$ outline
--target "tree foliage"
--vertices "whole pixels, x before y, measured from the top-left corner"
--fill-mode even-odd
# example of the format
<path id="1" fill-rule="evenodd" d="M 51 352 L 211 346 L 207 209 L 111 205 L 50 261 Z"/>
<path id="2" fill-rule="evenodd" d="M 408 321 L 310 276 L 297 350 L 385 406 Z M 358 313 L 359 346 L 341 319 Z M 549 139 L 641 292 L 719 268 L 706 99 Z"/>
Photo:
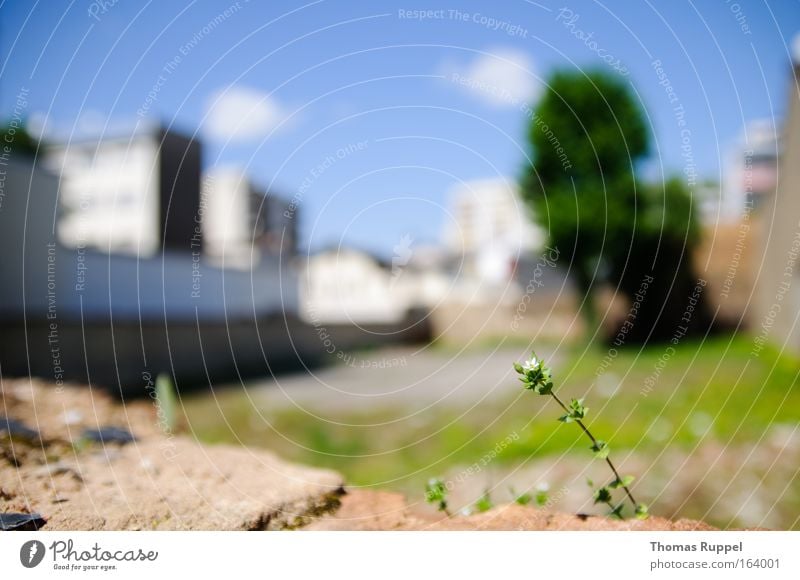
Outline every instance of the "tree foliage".
<path id="1" fill-rule="evenodd" d="M 531 150 L 531 163 L 527 164 L 522 179 L 522 192 L 536 219 L 547 233 L 549 245 L 558 248 L 560 259 L 567 263 L 580 291 L 589 298 L 600 283 L 610 283 L 632 299 L 646 276 L 653 275 L 657 282 L 637 328 L 655 338 L 667 338 L 675 325 L 676 308 L 687 299 L 692 287 L 691 250 L 700 240 L 690 193 L 681 181 L 670 179 L 658 184 L 644 184 L 638 177 L 639 168 L 650 150 L 650 132 L 643 109 L 629 85 L 619 77 L 597 71 L 561 71 L 552 75 L 545 93 L 530 119 L 528 137 Z M 584 311 L 591 326 L 596 322 L 590 298 Z"/>
<path id="2" fill-rule="evenodd" d="M 29 157 L 35 157 L 38 146 L 38 142 L 27 130 L 24 124 L 8 122 L 0 126 L 0 147 L 8 147 L 12 153 L 17 153 Z"/>

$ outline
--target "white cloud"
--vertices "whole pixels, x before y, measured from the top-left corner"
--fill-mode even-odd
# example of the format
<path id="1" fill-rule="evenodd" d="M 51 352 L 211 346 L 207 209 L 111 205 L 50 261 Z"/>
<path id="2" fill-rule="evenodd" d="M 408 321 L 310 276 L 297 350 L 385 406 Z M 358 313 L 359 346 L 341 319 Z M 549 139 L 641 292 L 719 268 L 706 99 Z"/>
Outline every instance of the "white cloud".
<path id="1" fill-rule="evenodd" d="M 445 75 L 448 81 L 455 83 L 486 103 L 496 107 L 514 107 L 526 102 L 532 102 L 540 93 L 540 83 L 534 75 L 534 64 L 526 53 L 512 48 L 496 48 L 479 55 L 465 68 L 445 65 Z"/>
<path id="2" fill-rule="evenodd" d="M 209 137 L 216 140 L 242 142 L 254 140 L 265 136 L 286 118 L 286 113 L 276 101 L 265 93 L 246 87 L 234 85 L 216 92 L 207 101 L 204 130 Z"/>
<path id="3" fill-rule="evenodd" d="M 39 140 L 43 139 L 49 136 L 48 132 L 52 132 L 52 123 L 48 123 L 48 117 L 44 112 L 36 110 L 32 112 L 28 118 L 26 128 L 30 135 Z"/>

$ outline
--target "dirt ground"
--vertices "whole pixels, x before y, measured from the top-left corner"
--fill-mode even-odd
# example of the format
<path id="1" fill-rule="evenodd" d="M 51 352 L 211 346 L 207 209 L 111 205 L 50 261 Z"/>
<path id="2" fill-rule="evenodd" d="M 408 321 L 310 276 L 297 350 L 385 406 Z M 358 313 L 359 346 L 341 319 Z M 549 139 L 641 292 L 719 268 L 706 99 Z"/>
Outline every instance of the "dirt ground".
<path id="1" fill-rule="evenodd" d="M 671 521 L 653 517 L 644 522 L 636 520 L 616 521 L 600 517 L 588 517 L 516 505 L 504 505 L 477 515 L 445 517 L 426 506 L 410 505 L 401 494 L 378 491 L 348 490 L 341 476 L 332 471 L 291 464 L 266 451 L 232 446 L 203 446 L 186 437 L 173 435 L 165 428 L 156 401 L 147 399 L 121 405 L 103 392 L 82 387 L 59 389 L 37 381 L 3 379 L 0 385 L 0 513 L 39 513 L 46 521 L 46 530 L 178 530 L 264 530 L 287 529 L 328 530 L 710 530 L 705 523 L 688 520 Z M 110 427 L 119 431 L 104 433 L 105 441 L 93 441 L 92 430 Z M 121 441 L 107 440 L 113 434 Z M 135 440 L 123 441 L 130 434 Z"/>

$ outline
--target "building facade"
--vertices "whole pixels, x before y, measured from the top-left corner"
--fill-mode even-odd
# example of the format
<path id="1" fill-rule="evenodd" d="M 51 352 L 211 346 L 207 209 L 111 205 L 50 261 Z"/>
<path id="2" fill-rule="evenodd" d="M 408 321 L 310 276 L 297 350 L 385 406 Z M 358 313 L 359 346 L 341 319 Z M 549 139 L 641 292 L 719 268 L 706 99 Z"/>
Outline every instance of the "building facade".
<path id="1" fill-rule="evenodd" d="M 165 250 L 189 251 L 198 243 L 195 234 L 200 198 L 201 146 L 196 140 L 160 126 L 146 126 L 125 134 L 51 144 L 47 147 L 45 165 L 59 176 L 61 184 L 59 194 L 60 218 L 57 224 L 58 240 L 67 248 L 89 248 L 104 252 L 148 257 Z"/>
<path id="2" fill-rule="evenodd" d="M 209 170 L 204 176 L 201 198 L 204 253 L 211 262 L 226 267 L 251 268 L 264 257 L 288 257 L 295 254 L 297 242 L 296 224 L 298 219 L 294 211 L 289 212 L 289 203 L 282 198 L 255 186 L 243 170 L 237 167 L 222 167 Z"/>
<path id="3" fill-rule="evenodd" d="M 753 352 L 757 354 L 768 341 L 795 354 L 800 353 L 800 327 L 797 322 L 800 315 L 800 83 L 800 66 L 796 65 L 793 71 L 787 117 L 784 123 L 782 138 L 783 144 L 775 194 L 765 198 L 758 216 L 759 229 L 761 241 L 755 266 L 757 270 L 756 285 L 753 300 L 751 330 L 755 336 Z"/>
<path id="4" fill-rule="evenodd" d="M 468 182 L 457 186 L 450 191 L 449 199 L 450 222 L 445 225 L 444 240 L 450 252 L 464 257 L 464 275 L 477 278 L 488 284 L 505 284 L 513 277 L 518 260 L 542 247 L 545 235 L 530 219 L 527 208 L 521 200 L 516 183 L 512 180 L 498 178 Z"/>

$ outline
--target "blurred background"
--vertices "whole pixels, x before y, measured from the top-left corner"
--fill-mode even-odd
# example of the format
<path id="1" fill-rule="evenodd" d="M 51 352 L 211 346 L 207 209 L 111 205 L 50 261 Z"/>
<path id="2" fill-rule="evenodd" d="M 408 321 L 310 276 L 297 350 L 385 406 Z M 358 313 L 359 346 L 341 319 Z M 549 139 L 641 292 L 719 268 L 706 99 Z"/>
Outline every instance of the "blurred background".
<path id="1" fill-rule="evenodd" d="M 638 474 L 637 491 L 659 516 L 701 518 L 715 525 L 800 529 L 800 354 L 798 257 L 800 250 L 800 5 L 796 2 L 627 4 L 506 2 L 408 5 L 321 0 L 309 3 L 193 2 L 183 5 L 106 1 L 36 4 L 12 0 L 0 5 L 0 326 L 0 374 L 30 378 L 60 389 L 89 383 L 125 399 L 146 396 L 156 375 L 169 375 L 178 393 L 179 429 L 206 442 L 230 442 L 273 449 L 286 458 L 339 470 L 353 486 L 399 490 L 421 499 L 424 482 L 434 475 L 453 483 L 453 506 L 468 508 L 487 494 L 497 503 L 530 493 L 557 510 L 592 512 L 586 479 L 603 479 L 575 429 L 554 422 L 556 408 L 520 389 L 511 365 L 535 351 L 553 365 L 558 392 L 587 399 L 591 427 L 608 440 L 625 471 Z"/>

